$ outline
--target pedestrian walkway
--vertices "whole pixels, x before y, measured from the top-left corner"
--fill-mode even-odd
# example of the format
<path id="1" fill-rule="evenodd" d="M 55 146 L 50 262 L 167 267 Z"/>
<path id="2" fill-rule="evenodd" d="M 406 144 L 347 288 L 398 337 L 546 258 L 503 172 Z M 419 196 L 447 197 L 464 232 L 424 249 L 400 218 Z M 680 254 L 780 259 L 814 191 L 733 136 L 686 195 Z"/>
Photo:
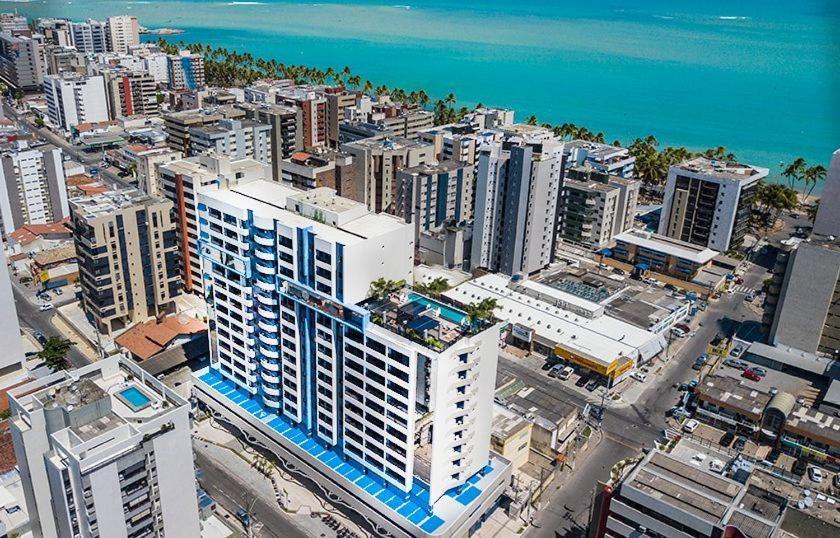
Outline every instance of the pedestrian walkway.
<path id="1" fill-rule="evenodd" d="M 756 289 L 742 285 L 737 285 L 732 288 L 733 293 L 741 293 L 745 295 L 756 295 Z"/>

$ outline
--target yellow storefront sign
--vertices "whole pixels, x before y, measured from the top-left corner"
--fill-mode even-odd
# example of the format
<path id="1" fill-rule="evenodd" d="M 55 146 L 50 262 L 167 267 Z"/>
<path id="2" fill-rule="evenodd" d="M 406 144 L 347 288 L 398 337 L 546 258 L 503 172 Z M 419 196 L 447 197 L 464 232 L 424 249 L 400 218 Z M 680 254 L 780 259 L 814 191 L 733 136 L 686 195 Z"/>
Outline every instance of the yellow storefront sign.
<path id="1" fill-rule="evenodd" d="M 592 358 L 586 357 L 581 354 L 557 345 L 553 354 L 577 365 L 602 375 L 614 379 L 631 369 L 633 365 L 633 361 L 625 357 L 619 357 L 613 360 L 609 364 L 605 364 Z"/>

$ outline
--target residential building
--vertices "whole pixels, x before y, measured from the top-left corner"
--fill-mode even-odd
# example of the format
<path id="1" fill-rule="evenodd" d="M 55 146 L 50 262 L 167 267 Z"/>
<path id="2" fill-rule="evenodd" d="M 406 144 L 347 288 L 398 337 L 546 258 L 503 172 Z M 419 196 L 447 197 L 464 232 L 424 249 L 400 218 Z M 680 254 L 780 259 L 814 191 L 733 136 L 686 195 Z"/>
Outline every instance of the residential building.
<path id="1" fill-rule="evenodd" d="M 474 221 L 471 260 L 473 268 L 480 267 L 510 275 L 518 273 L 531 274 L 544 268 L 551 262 L 556 241 L 557 205 L 562 185 L 561 167 L 563 144 L 549 138 L 532 140 L 529 135 L 518 135 L 508 136 L 505 141 L 490 143 L 483 146 L 479 155 L 476 176 Z"/>
<path id="2" fill-rule="evenodd" d="M 173 150 L 178 151 L 185 155 L 191 155 L 191 137 L 190 133 L 193 128 L 215 124 L 222 119 L 239 119 L 245 117 L 245 112 L 238 108 L 226 106 L 220 107 L 172 112 L 163 116 L 168 146 Z"/>
<path id="3" fill-rule="evenodd" d="M 223 189 L 253 180 L 270 179 L 270 172 L 266 165 L 252 159 L 235 160 L 223 155 L 201 155 L 158 165 L 157 169 L 161 195 L 172 201 L 174 208 L 174 218 L 179 256 L 179 272 L 184 290 L 191 293 L 202 294 L 201 277 L 201 264 L 199 246 L 197 207 L 199 193 L 206 188 Z"/>
<path id="4" fill-rule="evenodd" d="M 176 55 L 170 55 L 168 58 L 168 69 L 169 73 L 168 80 L 170 88 L 175 89 L 186 89 L 193 90 L 205 87 L 204 57 L 199 54 L 193 53 L 187 50 L 182 50 Z"/>
<path id="5" fill-rule="evenodd" d="M 833 236 L 826 238 L 814 236 L 809 241 L 788 241 L 782 245 L 776 261 L 766 300 L 763 322 L 769 332 L 768 339 L 769 344 L 790 346 L 807 352 L 823 354 L 835 358 L 840 358 L 840 242 Z"/>
<path id="6" fill-rule="evenodd" d="M 89 19 L 85 22 L 70 22 L 72 44 L 78 51 L 86 54 L 103 53 L 108 51 L 108 30 L 106 22 Z"/>
<path id="7" fill-rule="evenodd" d="M 639 181 L 601 173 L 585 165 L 567 169 L 558 208 L 558 234 L 564 240 L 595 249 L 601 249 L 610 244 L 614 236 L 632 228 L 636 209 L 640 185 Z"/>
<path id="8" fill-rule="evenodd" d="M 473 219 L 473 200 L 474 166 L 464 163 L 450 160 L 432 164 L 424 164 L 399 171 L 396 178 L 396 197 L 393 209 L 394 214 L 413 224 L 416 245 L 419 247 L 421 232 L 437 231 L 446 226 L 462 224 Z"/>
<path id="9" fill-rule="evenodd" d="M 840 148 L 833 153 L 829 169 L 820 198 L 820 203 L 814 223 L 813 233 L 822 236 L 831 236 L 840 237 Z"/>
<path id="10" fill-rule="evenodd" d="M 136 158 L 136 175 L 139 188 L 150 195 L 157 196 L 162 196 L 159 167 L 168 163 L 182 159 L 183 155 L 179 152 L 165 147 L 163 148 L 151 148 L 137 153 Z"/>
<path id="11" fill-rule="evenodd" d="M 0 341 L 4 341 L 4 349 L 0 357 L 0 375 L 4 376 L 9 373 L 20 370 L 24 367 L 25 359 L 22 344 L 22 337 L 12 287 L 10 270 L 5 270 L 8 266 L 5 250 L 6 242 L 0 239 L 0 265 L 3 269 L 0 273 L 0 311 L 7 313 L 3 322 L 0 326 Z"/>
<path id="12" fill-rule="evenodd" d="M 73 128 L 83 123 L 105 122 L 109 120 L 108 103 L 105 88 L 104 79 L 101 75 L 95 76 L 83 76 L 68 74 L 62 75 L 47 75 L 44 80 L 44 91 L 47 103 L 47 116 L 51 124 L 68 132 Z"/>
<path id="13" fill-rule="evenodd" d="M 223 119 L 212 125 L 203 125 L 189 129 L 190 139 L 190 154 L 195 155 L 213 152 L 220 155 L 225 155 L 237 160 L 241 159 L 250 158 L 271 166 L 271 152 L 270 145 L 271 127 L 251 120 L 241 120 Z"/>
<path id="14" fill-rule="evenodd" d="M 438 229 L 420 232 L 417 242 L 416 256 L 418 261 L 429 265 L 440 266 L 449 269 L 457 269 L 469 272 L 471 265 L 470 261 L 472 234 L 472 223 L 463 225 L 446 225 Z"/>
<path id="15" fill-rule="evenodd" d="M 328 149 L 323 149 L 312 152 L 296 152 L 290 157 L 281 161 L 282 183 L 303 190 L 308 190 L 320 187 L 326 187 L 334 189 L 339 196 L 355 200 L 359 199 L 355 189 L 355 169 L 352 155 L 340 151 Z"/>
<path id="16" fill-rule="evenodd" d="M 157 92 L 156 83 L 153 77 L 147 73 L 133 71 L 126 69 L 115 70 L 107 69 L 102 71 L 106 87 L 111 117 L 116 119 L 138 115 L 157 116 L 160 108 L 157 98 Z"/>
<path id="17" fill-rule="evenodd" d="M 0 13 L 0 33 L 4 33 L 7 32 L 11 34 L 30 31 L 27 18 L 16 13 Z"/>
<path id="18" fill-rule="evenodd" d="M 50 224 L 69 216 L 69 208 L 67 198 L 62 154 L 61 150 L 52 146 L 30 147 L 27 142 L 19 141 L 4 148 L 0 154 L 0 222 L 2 235 L 7 236 L 16 229 L 29 224 Z"/>
<path id="19" fill-rule="evenodd" d="M 344 144 L 369 139 L 379 139 L 392 138 L 396 135 L 390 129 L 381 125 L 366 122 L 354 121 L 343 121 L 339 127 L 339 143 Z"/>
<path id="20" fill-rule="evenodd" d="M 190 404 L 123 355 L 115 355 L 71 371 L 61 370 L 9 390 L 12 438 L 34 537 L 116 536 L 199 536 L 200 532 L 190 431 Z"/>
<path id="21" fill-rule="evenodd" d="M 342 86 L 323 87 L 320 92 L 322 96 L 326 99 L 326 119 L 327 145 L 333 148 L 337 148 L 340 142 L 339 135 L 339 127 L 345 118 L 345 109 L 355 105 L 357 97 L 357 93 L 348 91 Z"/>
<path id="22" fill-rule="evenodd" d="M 670 167 L 658 230 L 659 234 L 710 248 L 723 253 L 741 245 L 747 232 L 754 195 L 758 184 L 768 173 L 767 169 L 731 162 L 712 160 L 705 157 L 698 157 L 680 164 Z"/>
<path id="23" fill-rule="evenodd" d="M 434 124 L 434 113 L 425 110 L 417 105 L 405 103 L 395 103 L 386 95 L 379 95 L 375 101 L 366 96 L 359 97 L 356 104 L 345 111 L 345 119 L 352 122 L 359 122 L 363 124 L 370 124 L 390 132 L 392 136 L 412 139 L 416 139 L 421 131 L 431 128 Z"/>
<path id="24" fill-rule="evenodd" d="M 244 88 L 244 100 L 246 103 L 267 104 L 272 104 L 277 103 L 277 95 L 280 91 L 295 87 L 295 81 L 290 79 L 264 79 Z"/>
<path id="25" fill-rule="evenodd" d="M 122 54 L 126 54 L 131 46 L 139 45 L 140 41 L 139 36 L 139 26 L 137 17 L 131 16 L 124 15 L 109 17 L 106 21 L 108 51 Z"/>
<path id="26" fill-rule="evenodd" d="M 37 35 L 15 35 L 3 31 L 0 35 L 0 76 L 12 86 L 23 91 L 30 91 L 40 89 L 43 85 L 46 72 L 46 66 L 43 36 Z"/>
<path id="27" fill-rule="evenodd" d="M 482 404 L 492 399 L 498 348 L 498 323 L 462 324 L 465 314 L 403 289 L 369 299 L 370 287 L 376 279 L 411 282 L 414 250 L 411 226 L 391 215 L 370 213 L 364 204 L 339 197 L 329 188 L 302 191 L 258 180 L 228 190 L 201 192 L 199 199 L 200 240 L 211 327 L 211 365 L 195 374 L 195 393 L 200 402 L 272 451 L 279 454 L 354 510 L 395 536 L 462 536 L 495 503 L 509 476 L 509 463 L 489 452 L 492 407 Z"/>
<path id="28" fill-rule="evenodd" d="M 483 144 L 493 142 L 501 139 L 501 132 L 496 130 L 479 130 L 474 125 L 467 123 L 460 123 L 435 127 L 421 131 L 418 135 L 421 140 L 431 143 L 434 147 L 435 158 L 439 161 L 448 160 L 454 160 L 474 165 L 477 161 L 478 151 Z"/>
<path id="29" fill-rule="evenodd" d="M 567 170 L 571 168 L 586 166 L 603 174 L 625 178 L 635 178 L 635 157 L 631 156 L 628 149 L 603 143 L 581 140 L 574 140 L 566 143 L 564 148 L 565 166 Z"/>
<path id="30" fill-rule="evenodd" d="M 481 107 L 467 114 L 464 118 L 464 122 L 472 125 L 478 129 L 501 129 L 510 126 L 514 124 L 514 111 L 510 109 L 489 108 Z"/>
<path id="31" fill-rule="evenodd" d="M 694 279 L 701 270 L 709 265 L 718 253 L 710 249 L 675 239 L 645 231 L 632 229 L 615 236 L 615 244 L 611 249 L 613 258 L 636 267 L 642 272 L 649 270 L 687 281 Z"/>
<path id="32" fill-rule="evenodd" d="M 304 150 L 328 145 L 327 132 L 327 99 L 318 91 L 314 88 L 308 87 L 286 87 L 284 88 L 276 88 L 275 98 L 277 103 L 285 106 L 294 107 L 301 111 L 302 144 Z"/>
<path id="33" fill-rule="evenodd" d="M 282 160 L 290 158 L 294 153 L 303 150 L 303 113 L 301 109 L 286 106 L 267 103 L 236 103 L 237 107 L 245 111 L 245 118 L 271 126 L 270 141 L 270 161 L 272 165 L 272 176 L 275 181 L 279 181 L 282 176 Z"/>
<path id="34" fill-rule="evenodd" d="M 67 19 L 47 18 L 37 19 L 35 26 L 37 33 L 44 35 L 46 43 L 63 48 L 73 47 L 71 22 Z"/>
<path id="35" fill-rule="evenodd" d="M 175 224 L 172 219 L 172 203 L 162 198 L 150 196 L 136 189 L 104 192 L 95 196 L 72 198 L 70 204 L 82 293 L 82 304 L 84 311 L 100 332 L 107 334 L 130 325 L 174 310 L 174 299 L 180 292 Z"/>
<path id="36" fill-rule="evenodd" d="M 356 193 L 359 201 L 363 201 L 371 211 L 393 213 L 396 194 L 396 180 L 399 170 L 433 162 L 432 146 L 428 143 L 401 138 L 379 140 L 373 139 L 361 140 L 342 145 L 342 150 L 352 155 L 355 167 Z"/>
<path id="37" fill-rule="evenodd" d="M 60 75 L 67 73 L 82 75 L 86 74 L 87 70 L 87 58 L 84 53 L 78 52 L 71 46 L 66 47 L 56 46 L 48 46 L 46 50 L 46 73 L 50 75 Z"/>
<path id="38" fill-rule="evenodd" d="M 142 60 L 144 70 L 153 77 L 157 84 L 169 84 L 169 59 L 168 55 L 161 51 L 157 45 L 150 43 L 142 43 L 141 45 L 129 46 L 128 53 L 133 57 Z"/>

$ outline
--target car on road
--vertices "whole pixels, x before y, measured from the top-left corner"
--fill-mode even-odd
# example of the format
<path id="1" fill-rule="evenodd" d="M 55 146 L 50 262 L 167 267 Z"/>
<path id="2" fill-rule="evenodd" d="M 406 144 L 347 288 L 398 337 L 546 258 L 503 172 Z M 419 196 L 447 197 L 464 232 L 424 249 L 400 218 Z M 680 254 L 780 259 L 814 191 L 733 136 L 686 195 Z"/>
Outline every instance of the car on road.
<path id="1" fill-rule="evenodd" d="M 39 309 L 42 312 L 48 311 L 54 309 L 54 305 L 51 303 L 45 303 L 40 306 Z"/>
<path id="2" fill-rule="evenodd" d="M 757 381 L 755 382 L 761 381 L 762 377 L 753 370 L 748 368 L 742 373 L 742 377 L 752 381 Z"/>
<path id="3" fill-rule="evenodd" d="M 644 383 L 645 382 L 647 378 L 647 374 L 640 372 L 637 371 L 632 374 L 631 375 L 632 378 L 642 383 Z"/>
<path id="4" fill-rule="evenodd" d="M 677 390 L 680 392 L 688 391 L 692 391 L 698 384 L 697 380 L 690 380 L 692 381 L 682 383 L 677 386 Z"/>
<path id="5" fill-rule="evenodd" d="M 247 511 L 243 509 L 239 509 L 236 513 L 236 517 L 240 522 L 246 529 L 250 526 L 251 520 L 250 516 Z"/>
<path id="6" fill-rule="evenodd" d="M 727 431 L 720 437 L 719 444 L 723 447 L 727 448 L 731 444 L 735 437 L 734 433 Z"/>
<path id="7" fill-rule="evenodd" d="M 692 369 L 696 371 L 697 371 L 701 370 L 706 363 L 707 363 L 708 359 L 707 355 L 703 354 L 699 356 L 698 356 L 693 365 L 692 364 Z"/>
<path id="8" fill-rule="evenodd" d="M 755 295 L 751 293 L 745 297 L 745 300 L 748 302 L 753 302 L 755 299 Z"/>
<path id="9" fill-rule="evenodd" d="M 574 384 L 578 387 L 583 387 L 587 385 L 590 381 L 590 377 L 588 376 L 581 376 L 580 379 Z"/>
<path id="10" fill-rule="evenodd" d="M 43 345 L 47 342 L 47 338 L 43 333 L 39 331 L 35 331 L 33 335 L 38 342 L 42 345 Z"/>
<path id="11" fill-rule="evenodd" d="M 730 352 L 730 356 L 738 358 L 742 353 L 744 349 L 739 346 L 735 346 Z"/>
<path id="12" fill-rule="evenodd" d="M 57 295 L 61 295 L 63 294 L 63 290 L 62 292 L 61 288 L 55 288 L 54 291 L 55 294 Z"/>
<path id="13" fill-rule="evenodd" d="M 733 445 L 733 448 L 738 451 L 742 451 L 745 447 L 747 442 L 746 438 L 742 436 L 738 436 Z"/>
<path id="14" fill-rule="evenodd" d="M 699 421 L 695 420 L 696 419 L 691 419 L 684 424 L 682 430 L 688 433 L 692 433 L 698 428 L 700 424 Z"/>
<path id="15" fill-rule="evenodd" d="M 724 360 L 723 364 L 727 366 L 741 370 L 745 370 L 748 366 L 748 364 L 742 361 L 735 359 L 731 358 Z"/>
<path id="16" fill-rule="evenodd" d="M 808 468 L 808 476 L 811 481 L 816 483 L 820 483 L 824 480 L 825 476 L 821 468 L 812 466 Z"/>
<path id="17" fill-rule="evenodd" d="M 593 379 L 587 383 L 585 387 L 587 391 L 591 392 L 595 390 L 599 385 L 599 383 L 597 379 Z"/>

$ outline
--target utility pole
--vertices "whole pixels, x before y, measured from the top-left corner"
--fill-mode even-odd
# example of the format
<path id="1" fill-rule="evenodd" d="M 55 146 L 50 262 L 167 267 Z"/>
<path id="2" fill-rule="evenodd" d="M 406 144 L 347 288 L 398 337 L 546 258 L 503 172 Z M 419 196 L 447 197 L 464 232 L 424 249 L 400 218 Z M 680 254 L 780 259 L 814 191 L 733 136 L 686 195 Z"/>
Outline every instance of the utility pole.
<path id="1" fill-rule="evenodd" d="M 246 521 L 243 522 L 246 533 L 246 538 L 254 538 L 254 519 L 256 515 L 253 509 L 257 499 L 255 495 L 249 504 L 248 499 L 248 493 L 244 493 L 243 498 L 245 501 L 245 506 L 244 508 L 246 516 Z"/>

